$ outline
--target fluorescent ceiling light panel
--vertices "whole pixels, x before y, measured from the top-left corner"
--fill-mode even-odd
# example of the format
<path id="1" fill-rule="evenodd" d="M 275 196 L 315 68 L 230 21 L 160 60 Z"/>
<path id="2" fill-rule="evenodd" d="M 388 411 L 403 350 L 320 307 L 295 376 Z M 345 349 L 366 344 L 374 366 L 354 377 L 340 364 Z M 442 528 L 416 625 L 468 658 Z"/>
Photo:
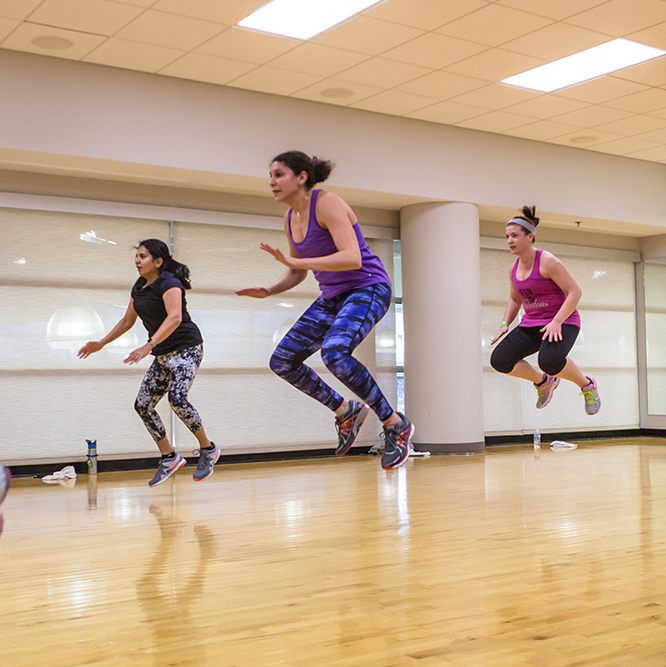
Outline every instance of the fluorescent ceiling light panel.
<path id="1" fill-rule="evenodd" d="M 666 51 L 624 39 L 617 39 L 502 80 L 502 83 L 522 88 L 543 92 L 550 92 L 582 83 L 605 75 L 664 55 Z"/>
<path id="2" fill-rule="evenodd" d="M 373 5 L 378 4 L 382 0 L 272 0 L 238 23 L 242 27 L 283 36 L 306 40 L 330 28 Z"/>

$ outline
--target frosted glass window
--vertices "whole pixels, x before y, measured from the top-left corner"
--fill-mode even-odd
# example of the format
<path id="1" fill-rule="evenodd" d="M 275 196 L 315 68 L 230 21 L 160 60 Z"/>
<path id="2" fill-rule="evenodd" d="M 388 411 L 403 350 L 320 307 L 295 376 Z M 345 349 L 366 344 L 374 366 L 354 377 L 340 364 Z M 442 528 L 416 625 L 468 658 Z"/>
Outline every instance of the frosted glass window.
<path id="1" fill-rule="evenodd" d="M 644 280 L 646 323 L 647 380 L 648 394 L 648 414 L 661 415 L 666 414 L 666 265 L 651 263 L 645 263 L 644 268 Z"/>

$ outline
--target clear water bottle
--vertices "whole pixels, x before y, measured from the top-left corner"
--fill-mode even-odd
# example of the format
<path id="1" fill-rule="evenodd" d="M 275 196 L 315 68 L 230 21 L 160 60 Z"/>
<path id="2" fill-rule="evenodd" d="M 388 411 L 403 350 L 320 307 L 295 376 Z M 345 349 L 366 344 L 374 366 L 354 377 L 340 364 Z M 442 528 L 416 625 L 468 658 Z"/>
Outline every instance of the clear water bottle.
<path id="1" fill-rule="evenodd" d="M 541 448 L 541 435 L 539 429 L 537 428 L 533 436 L 533 445 L 535 452 L 539 452 Z"/>
<path id="2" fill-rule="evenodd" d="M 98 456 L 97 451 L 97 440 L 86 440 L 88 447 L 87 460 L 88 474 L 93 475 L 97 475 L 97 460 Z"/>

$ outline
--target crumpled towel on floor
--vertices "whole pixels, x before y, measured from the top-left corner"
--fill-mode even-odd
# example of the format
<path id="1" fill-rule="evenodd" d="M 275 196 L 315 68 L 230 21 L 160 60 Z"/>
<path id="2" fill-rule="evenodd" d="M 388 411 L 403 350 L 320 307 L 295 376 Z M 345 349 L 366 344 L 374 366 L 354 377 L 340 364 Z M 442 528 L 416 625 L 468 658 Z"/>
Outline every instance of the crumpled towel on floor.
<path id="1" fill-rule="evenodd" d="M 551 449 L 556 450 L 571 450 L 575 449 L 579 446 L 574 443 L 570 443 L 563 441 L 555 440 L 550 445 Z"/>
<path id="2" fill-rule="evenodd" d="M 67 486 L 72 486 L 75 482 L 77 475 L 73 466 L 69 465 L 54 473 L 43 477 L 42 481 L 46 483 L 58 483 Z"/>

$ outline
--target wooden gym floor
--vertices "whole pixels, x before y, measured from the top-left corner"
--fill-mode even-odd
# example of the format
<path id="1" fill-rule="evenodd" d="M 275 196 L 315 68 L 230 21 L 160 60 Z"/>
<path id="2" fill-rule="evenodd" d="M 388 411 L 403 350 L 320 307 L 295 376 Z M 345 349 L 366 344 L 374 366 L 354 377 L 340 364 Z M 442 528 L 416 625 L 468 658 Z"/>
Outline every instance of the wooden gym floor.
<path id="1" fill-rule="evenodd" d="M 209 481 L 193 484 L 189 467 L 156 489 L 146 487 L 153 471 L 101 474 L 95 479 L 80 476 L 71 488 L 30 479 L 16 479 L 4 504 L 5 531 L 0 539 L 0 666 L 5 667 L 77 667 L 83 665 L 126 666 L 279 667 L 548 667 L 601 666 L 664 667 L 666 663 L 666 440 L 584 441 L 576 451 L 552 452 L 545 445 L 537 458 L 530 447 L 490 448 L 485 456 L 413 459 L 401 470 L 385 472 L 376 457 L 219 466 Z"/>

